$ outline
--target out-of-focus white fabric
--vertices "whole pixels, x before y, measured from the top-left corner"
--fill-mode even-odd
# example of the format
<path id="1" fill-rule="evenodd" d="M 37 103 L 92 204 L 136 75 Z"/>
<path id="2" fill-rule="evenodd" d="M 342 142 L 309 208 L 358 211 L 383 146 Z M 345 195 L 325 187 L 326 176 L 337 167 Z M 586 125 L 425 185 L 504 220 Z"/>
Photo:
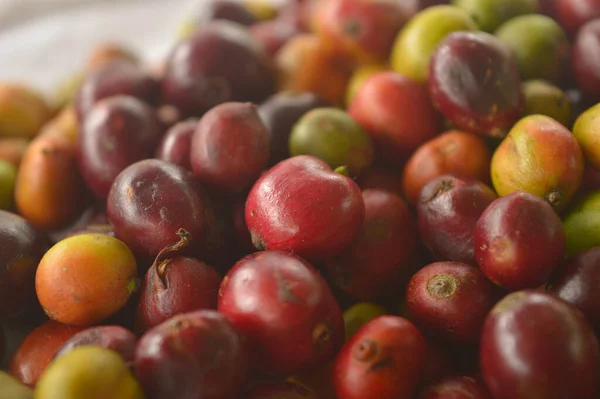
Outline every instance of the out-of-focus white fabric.
<path id="1" fill-rule="evenodd" d="M 49 94 L 53 92 L 61 80 L 79 70 L 94 44 L 107 40 L 121 42 L 135 51 L 148 63 L 159 61 L 174 44 L 179 25 L 192 10 L 197 10 L 206 0 L 0 0 L 0 81 L 15 80 L 27 83 Z"/>

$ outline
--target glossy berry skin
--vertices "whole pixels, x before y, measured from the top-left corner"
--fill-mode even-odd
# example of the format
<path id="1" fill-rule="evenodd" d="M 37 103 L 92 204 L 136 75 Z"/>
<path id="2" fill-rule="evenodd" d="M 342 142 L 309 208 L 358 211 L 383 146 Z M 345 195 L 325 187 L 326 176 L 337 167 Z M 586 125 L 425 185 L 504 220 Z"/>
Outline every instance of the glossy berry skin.
<path id="1" fill-rule="evenodd" d="M 316 94 L 309 92 L 298 93 L 288 92 L 282 92 L 272 96 L 259 106 L 258 111 L 264 124 L 268 129 L 270 140 L 270 156 L 269 165 L 273 165 L 289 157 L 288 140 L 293 127 L 303 115 L 313 109 L 321 107 L 326 107 L 327 103 L 321 99 Z"/>
<path id="2" fill-rule="evenodd" d="M 395 316 L 380 316 L 365 324 L 344 346 L 336 358 L 332 372 L 332 379 L 337 397 L 343 399 L 410 399 L 414 393 L 419 379 L 425 367 L 427 348 L 426 342 L 422 335 L 416 327 L 406 319 Z"/>
<path id="3" fill-rule="evenodd" d="M 192 136 L 196 129 L 199 119 L 192 118 L 187 120 L 177 123 L 168 130 L 162 138 L 156 153 L 156 158 L 167 161 L 185 168 L 191 171 L 190 152 Z"/>
<path id="4" fill-rule="evenodd" d="M 352 297 L 364 301 L 380 299 L 384 297 L 396 295 L 398 287 L 405 285 L 410 276 L 414 272 L 418 248 L 418 237 L 415 218 L 404 201 L 396 195 L 382 190 L 369 189 L 362 192 L 365 205 L 365 220 L 357 240 L 339 255 L 327 263 L 327 268 L 329 279 Z"/>
<path id="5" fill-rule="evenodd" d="M 177 240 L 177 232 L 181 227 L 191 234 L 191 245 L 187 248 L 192 253 L 199 253 L 206 236 L 205 224 L 210 212 L 204 195 L 191 173 L 183 168 L 165 161 L 154 159 L 149 159 L 131 165 L 119 174 L 110 191 L 107 201 L 107 215 L 117 237 L 131 249 L 137 257 L 150 263 L 162 249 Z"/>
<path id="6" fill-rule="evenodd" d="M 493 190 L 485 184 L 472 178 L 442 175 L 426 184 L 421 191 L 417 206 L 418 225 L 421 241 L 431 252 L 437 261 L 458 261 L 477 266 L 474 247 L 474 232 L 477 221 L 484 211 L 497 197 Z"/>
<path id="7" fill-rule="evenodd" d="M 250 399 L 317 399 L 317 396 L 307 388 L 298 384 L 285 381 L 287 382 L 265 382 L 257 384 L 250 389 L 245 398 Z"/>
<path id="8" fill-rule="evenodd" d="M 599 18 L 591 21 L 582 26 L 577 35 L 573 46 L 572 67 L 574 77 L 580 90 L 590 96 L 597 98 L 600 94 L 600 72 L 597 67 L 600 62 L 600 15 Z"/>
<path id="9" fill-rule="evenodd" d="M 462 375 L 458 376 L 451 376 L 443 378 L 426 386 L 418 397 L 418 399 L 493 399 L 484 382 L 477 378 L 471 376 Z"/>
<path id="10" fill-rule="evenodd" d="M 566 240 L 561 220 L 549 204 L 537 196 L 523 192 L 515 192 L 496 200 L 488 206 L 477 222 L 474 235 L 475 253 L 478 265 L 487 278 L 504 288 L 512 291 L 527 288 L 535 288 L 545 283 L 560 264 L 565 254 Z"/>
<path id="11" fill-rule="evenodd" d="M 224 193 L 238 193 L 252 185 L 267 166 L 269 158 L 269 132 L 259 116 L 257 106 L 250 103 L 228 102 L 214 107 L 203 116 L 192 136 L 190 154 L 190 161 L 193 173 L 198 180 L 205 185 Z"/>
<path id="12" fill-rule="evenodd" d="M 389 56 L 395 39 L 405 20 L 404 12 L 399 2 L 383 0 L 333 0 L 320 3 L 316 8 L 313 15 L 313 27 L 316 33 L 331 47 L 342 50 L 357 60 L 366 63 L 372 63 L 385 62 Z"/>
<path id="13" fill-rule="evenodd" d="M 536 195 L 546 200 L 558 212 L 563 211 L 579 188 L 584 170 L 584 154 L 578 140 L 571 131 L 553 118 L 539 114 L 522 117 L 511 129 L 508 135 L 495 150 L 491 160 L 490 169 L 491 179 L 495 190 L 501 197 L 516 191 L 525 191 Z"/>
<path id="14" fill-rule="evenodd" d="M 35 294 L 35 276 L 37 267 L 48 247 L 47 239 L 24 218 L 12 212 L 0 210 L 0 320 L 15 316 L 25 310 Z"/>
<path id="15" fill-rule="evenodd" d="M 170 397 L 181 399 L 217 399 L 234 398 L 243 388 L 248 376 L 248 360 L 242 339 L 236 330 L 226 318 L 213 310 L 201 310 L 176 316 L 146 332 L 141 338 L 136 351 L 134 368 L 136 375 L 143 387 L 148 399 L 158 399 Z"/>
<path id="16" fill-rule="evenodd" d="M 144 329 L 153 327 L 176 315 L 202 309 L 216 309 L 218 288 L 222 277 L 214 269 L 203 262 L 195 258 L 180 256 L 173 257 L 164 259 L 152 265 L 146 274 L 141 290 L 138 306 L 138 316 Z"/>
<path id="17" fill-rule="evenodd" d="M 236 263 L 223 280 L 219 290 L 218 311 L 229 319 L 245 338 L 251 355 L 251 367 L 271 375 L 286 376 L 305 371 L 324 364 L 333 358 L 344 341 L 344 323 L 341 309 L 325 281 L 314 268 L 304 260 L 292 254 L 273 251 L 265 251 L 246 256 Z"/>
<path id="18" fill-rule="evenodd" d="M 184 115 L 199 116 L 218 104 L 230 101 L 248 101 L 258 103 L 270 96 L 274 89 L 274 70 L 266 52 L 261 45 L 248 34 L 246 29 L 238 24 L 223 20 L 218 20 L 198 28 L 192 36 L 179 42 L 167 58 L 164 76 L 161 87 L 163 96 L 167 102 L 177 107 Z"/>
<path id="19" fill-rule="evenodd" d="M 569 34 L 575 35 L 582 26 L 587 22 L 596 18 L 600 18 L 600 3 L 596 0 L 554 0 L 554 16 Z"/>
<path id="20" fill-rule="evenodd" d="M 432 334 L 443 340 L 467 343 L 474 343 L 478 342 L 485 317 L 496 301 L 497 289 L 476 267 L 459 262 L 437 262 L 428 265 L 414 274 L 408 285 L 406 295 L 406 306 L 410 319 L 425 332 Z"/>
<path id="21" fill-rule="evenodd" d="M 23 383 L 30 386 L 34 386 L 52 360 L 56 353 L 64 343 L 77 333 L 85 329 L 83 327 L 71 326 L 52 321 L 47 321 L 34 329 L 26 336 L 12 356 L 10 360 L 9 373 L 18 379 Z"/>
<path id="22" fill-rule="evenodd" d="M 262 21 L 249 27 L 249 32 L 255 40 L 261 43 L 271 57 L 274 57 L 283 46 L 294 37 L 304 32 L 295 24 L 291 23 L 283 18 L 278 18 L 270 20 Z"/>
<path id="23" fill-rule="evenodd" d="M 327 259 L 338 254 L 355 240 L 358 235 L 364 219 L 365 211 L 364 202 L 359 188 L 353 180 L 335 172 L 324 162 L 312 156 L 295 156 L 281 162 L 262 175 L 252 188 L 247 198 L 245 214 L 246 222 L 255 246 L 260 249 L 291 251 L 298 255 L 311 261 L 319 261 Z"/>
<path id="24" fill-rule="evenodd" d="M 490 180 L 489 167 L 491 159 L 491 153 L 482 137 L 472 134 L 459 131 L 448 131 L 422 145 L 415 151 L 405 166 L 402 179 L 403 191 L 409 203 L 415 205 L 418 201 L 421 189 L 430 181 L 441 175 L 451 174 L 463 177 L 470 177 L 487 184 Z"/>
<path id="25" fill-rule="evenodd" d="M 500 41 L 490 34 L 483 32 L 454 32 L 441 42 L 431 58 L 429 77 L 429 91 L 433 101 L 442 114 L 460 129 L 470 132 L 493 136 L 504 136 L 513 123 L 520 117 L 524 107 L 524 97 L 521 91 L 519 73 L 515 62 L 508 50 Z"/>
<path id="26" fill-rule="evenodd" d="M 115 96 L 100 101 L 87 113 L 78 136 L 78 163 L 85 183 L 95 196 L 101 199 L 106 198 L 113 182 L 119 173 L 128 166 L 136 162 L 153 156 L 160 139 L 160 131 L 153 109 L 135 97 L 127 96 Z"/>
<path id="27" fill-rule="evenodd" d="M 481 342 L 480 360 L 483 376 L 490 391 L 495 399 L 521 399 L 540 398 L 557 399 L 561 398 L 584 399 L 597 397 L 598 389 L 597 375 L 599 364 L 598 341 L 591 327 L 581 312 L 571 305 L 552 295 L 537 291 L 520 291 L 507 296 L 492 309 L 485 322 Z"/>
<path id="28" fill-rule="evenodd" d="M 213 20 L 226 20 L 238 23 L 239 25 L 250 26 L 256 23 L 256 19 L 243 5 L 236 1 L 228 0 L 214 0 L 204 4 L 200 3 L 203 7 L 203 11 L 201 17 L 197 20 L 198 25 L 207 23 Z"/>
<path id="29" fill-rule="evenodd" d="M 366 80 L 357 92 L 349 106 L 348 112 L 371 136 L 376 144 L 381 155 L 391 162 L 399 162 L 407 157 L 421 145 L 435 136 L 440 131 L 441 119 L 433 106 L 426 86 L 412 79 L 394 72 L 386 72 L 376 73 Z"/>
<path id="30" fill-rule="evenodd" d="M 89 328 L 79 332 L 66 341 L 56 353 L 55 358 L 69 352 L 74 349 L 81 346 L 93 345 L 98 346 L 115 351 L 129 364 L 133 362 L 137 342 L 137 338 L 133 332 L 121 326 L 115 325 L 104 325 Z"/>
<path id="31" fill-rule="evenodd" d="M 78 117 L 81 122 L 97 102 L 103 99 L 119 95 L 133 96 L 147 103 L 152 103 L 158 91 L 155 83 L 150 76 L 145 74 L 139 66 L 129 60 L 119 59 L 107 63 L 94 70 L 88 74 L 78 90 L 75 99 L 75 105 Z"/>
<path id="32" fill-rule="evenodd" d="M 597 332 L 600 332 L 600 247 L 594 247 L 577 254 L 570 258 L 561 265 L 552 277 L 547 286 L 547 291 L 557 296 L 580 309 L 585 315 Z"/>

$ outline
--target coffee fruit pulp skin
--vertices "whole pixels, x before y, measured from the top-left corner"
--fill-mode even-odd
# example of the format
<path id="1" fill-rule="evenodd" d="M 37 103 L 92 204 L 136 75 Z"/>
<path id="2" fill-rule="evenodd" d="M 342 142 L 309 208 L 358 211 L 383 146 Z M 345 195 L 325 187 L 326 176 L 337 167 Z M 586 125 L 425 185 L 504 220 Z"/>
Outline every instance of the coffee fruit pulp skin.
<path id="1" fill-rule="evenodd" d="M 148 398 L 155 399 L 166 397 L 210 399 L 236 397 L 243 389 L 248 377 L 248 355 L 243 339 L 237 330 L 225 316 L 214 310 L 198 310 L 177 315 L 147 331 L 141 338 L 136 349 L 135 361 L 133 369 Z"/>
<path id="2" fill-rule="evenodd" d="M 561 263 L 565 255 L 566 247 L 566 235 L 560 218 L 548 203 L 533 194 L 522 192 L 514 192 L 496 200 L 487 207 L 477 222 L 474 233 L 475 254 L 478 266 L 488 279 L 508 290 L 513 291 L 529 288 L 533 289 L 542 285 L 548 280 Z"/>
<path id="3" fill-rule="evenodd" d="M 396 316 L 381 316 L 368 322 L 343 346 L 335 361 L 332 373 L 332 378 L 336 396 L 349 399 L 391 398 L 410 399 L 414 393 L 421 374 L 425 368 L 427 345 L 424 338 L 416 327 L 406 319 Z"/>
<path id="4" fill-rule="evenodd" d="M 523 116 L 511 129 L 508 135 L 495 150 L 490 167 L 491 178 L 495 190 L 501 197 L 516 191 L 524 191 L 539 196 L 551 204 L 556 211 L 560 212 L 564 210 L 575 194 L 581 182 L 584 170 L 584 155 L 575 137 L 568 129 L 552 118 L 542 115 Z"/>
<path id="5" fill-rule="evenodd" d="M 123 308 L 137 288 L 138 283 L 136 258 L 125 243 L 109 235 L 100 233 L 77 234 L 59 241 L 46 252 L 40 262 L 36 271 L 35 286 L 37 297 L 42 308 L 49 318 L 64 324 L 79 326 L 90 326 L 100 323 Z"/>
<path id="6" fill-rule="evenodd" d="M 456 130 L 445 132 L 421 145 L 411 156 L 404 169 L 402 183 L 407 200 L 413 205 L 417 204 L 421 190 L 424 185 L 438 176 L 446 174 L 452 174 L 464 177 L 471 177 L 485 183 L 489 183 L 489 165 L 491 158 L 491 153 L 482 138 L 477 135 Z"/>
<path id="7" fill-rule="evenodd" d="M 357 239 L 341 253 L 326 262 L 328 280 L 331 284 L 336 286 L 354 298 L 362 300 L 377 300 L 396 295 L 399 286 L 404 286 L 417 266 L 418 239 L 415 218 L 406 203 L 397 195 L 382 190 L 369 189 L 363 190 L 362 194 L 365 205 L 365 219 Z"/>
<path id="8" fill-rule="evenodd" d="M 443 399 L 447 398 L 456 399 L 493 399 L 487 388 L 481 378 L 468 375 L 446 377 L 438 380 L 424 388 L 419 399 Z"/>
<path id="9" fill-rule="evenodd" d="M 597 380 L 597 370 L 599 362 L 598 341 L 591 327 L 581 312 L 571 305 L 552 295 L 538 291 L 526 290 L 510 294 L 501 300 L 492 310 L 486 320 L 482 334 L 480 358 L 483 377 L 494 398 L 503 399 L 516 399 L 538 397 L 557 398 L 561 397 L 586 398 L 596 397 L 598 391 Z M 508 340 L 515 345 L 505 345 Z"/>
<path id="10" fill-rule="evenodd" d="M 559 24 L 549 17 L 538 14 L 529 14 L 516 17 L 506 22 L 495 32 L 495 36 L 506 45 L 516 62 L 522 80 L 537 79 L 544 79 L 551 82 L 559 83 L 563 77 L 571 55 L 571 45 L 566 34 Z"/>
<path id="11" fill-rule="evenodd" d="M 406 16 L 400 4 L 396 2 L 361 0 L 331 0 L 317 5 L 313 14 L 312 27 L 316 33 L 327 46 L 343 51 L 357 61 L 364 64 L 369 64 L 386 61 L 399 31 L 405 23 Z"/>
<path id="12" fill-rule="evenodd" d="M 24 218 L 8 211 L 0 210 L 0 321 L 15 315 L 23 311 L 34 296 L 34 285 L 36 269 L 41 259 L 48 248 L 46 237 Z"/>
<path id="13" fill-rule="evenodd" d="M 547 291 L 556 295 L 564 300 L 580 309 L 585 315 L 596 331 L 600 331 L 600 320 L 597 310 L 600 305 L 600 291 L 598 287 L 600 284 L 600 273 L 597 272 L 600 267 L 600 247 L 593 247 L 589 249 L 582 251 L 566 260 L 559 268 L 547 284 L 546 289 Z"/>
<path id="14" fill-rule="evenodd" d="M 327 162 L 334 169 L 341 166 L 347 167 L 350 177 L 359 176 L 365 168 L 369 167 L 373 161 L 374 155 L 374 150 L 372 141 L 368 134 L 351 117 L 348 113 L 336 108 L 326 107 L 312 110 L 303 115 L 293 127 L 289 139 L 289 152 L 291 156 L 302 155 L 312 155 Z"/>
<path id="15" fill-rule="evenodd" d="M 170 162 L 191 170 L 190 156 L 191 138 L 197 126 L 199 119 L 195 118 L 191 118 L 177 123 L 170 128 L 163 136 L 156 152 L 156 158 Z"/>
<path id="16" fill-rule="evenodd" d="M 499 297 L 499 290 L 475 267 L 459 262 L 437 262 L 428 265 L 414 274 L 409 283 L 407 289 L 406 298 L 407 310 L 411 320 L 423 331 L 448 340 L 465 343 L 478 343 L 483 325 L 486 316 Z"/>
<path id="17" fill-rule="evenodd" d="M 281 161 L 289 157 L 288 141 L 293 127 L 303 115 L 313 109 L 317 108 L 326 107 L 328 104 L 317 95 L 310 92 L 297 93 L 289 92 L 280 92 L 270 97 L 260 105 L 258 111 L 261 118 L 268 130 L 270 139 L 270 153 L 269 166 L 272 166 Z"/>
<path id="18" fill-rule="evenodd" d="M 153 79 L 142 70 L 140 66 L 133 61 L 122 57 L 118 57 L 110 60 L 106 60 L 92 69 L 85 75 L 74 96 L 74 105 L 78 120 L 83 121 L 96 103 L 104 99 L 116 96 L 130 96 L 138 99 L 146 103 L 153 104 L 158 90 L 157 86 Z"/>
<path id="19" fill-rule="evenodd" d="M 459 128 L 465 131 L 495 137 L 502 137 L 520 117 L 524 107 L 524 97 L 521 91 L 521 81 L 516 63 L 505 45 L 494 36 L 484 32 L 453 32 L 441 42 L 431 57 L 428 84 L 429 92 L 433 102 L 443 115 Z"/>
<path id="20" fill-rule="evenodd" d="M 463 10 L 468 12 L 477 23 L 480 30 L 487 32 L 492 33 L 504 23 L 520 15 L 524 15 L 537 12 L 538 5 L 536 0 L 452 0 L 451 4 Z"/>
<path id="21" fill-rule="evenodd" d="M 441 128 L 441 119 L 439 114 L 433 107 L 425 84 L 396 72 L 390 71 L 382 71 L 374 74 L 365 80 L 354 96 L 348 107 L 348 114 L 371 136 L 379 155 L 382 159 L 394 164 L 400 163 L 422 144 L 435 137 Z"/>
<path id="22" fill-rule="evenodd" d="M 219 291 L 218 310 L 228 318 L 247 339 L 250 350 L 250 363 L 252 367 L 264 373 L 275 376 L 287 376 L 309 371 L 332 360 L 344 341 L 344 322 L 341 308 L 326 282 L 312 265 L 296 255 L 282 251 L 263 251 L 246 256 L 236 263 L 223 279 Z M 248 280 L 249 276 L 253 277 L 252 281 Z"/>
<path id="23" fill-rule="evenodd" d="M 107 325 L 92 327 L 83 330 L 74 335 L 70 338 L 59 348 L 54 357 L 55 358 L 82 346 L 93 345 L 112 350 L 118 353 L 127 364 L 131 364 L 134 360 L 134 355 L 137 342 L 137 337 L 133 332 L 119 325 Z"/>
<path id="24" fill-rule="evenodd" d="M 29 226 L 0 217 L 0 305 L 0 357 L 29 386 L 48 376 L 38 395 L 113 396 L 180 397 L 184 399 L 354 399 L 449 399 L 492 399 L 488 385 L 518 386 L 527 398 L 564 394 L 571 383 L 584 388 L 572 396 L 594 396 L 587 368 L 600 370 L 598 361 L 580 362 L 584 346 L 588 357 L 598 356 L 581 323 L 563 313 L 541 320 L 523 352 L 548 339 L 532 369 L 551 378 L 520 374 L 521 385 L 493 368 L 481 375 L 480 346 L 486 322 L 501 297 L 526 288 L 544 291 L 580 310 L 598 335 L 594 245 L 600 244 L 600 213 L 594 203 L 600 187 L 600 168 L 596 169 L 593 123 L 572 124 L 594 102 L 593 39 L 597 36 L 592 12 L 578 10 L 575 32 L 562 22 L 573 17 L 568 12 L 534 35 L 522 25 L 498 39 L 506 49 L 499 48 L 490 35 L 531 14 L 540 22 L 552 3 L 590 5 L 593 0 L 290 0 L 278 10 L 255 11 L 273 0 L 209 0 L 207 20 L 190 18 L 168 54 L 148 64 L 119 43 L 98 43 L 48 107 L 31 98 L 18 105 L 3 97 L 4 83 L 0 82 L 0 208 L 19 214 Z M 84 362 L 83 372 L 62 360 L 88 345 L 111 350 L 113 366 L 87 380 L 85 369 L 94 368 L 95 361 Z M 129 247 L 128 257 L 95 250 L 90 235 Z M 490 215 L 499 203 L 527 193 L 531 204 L 507 206 L 496 221 Z M 450 78 L 432 70 L 446 56 L 461 65 Z M 110 383 L 112 373 L 138 387 L 127 395 L 119 381 Z M 16 182 L 1 168 L 4 159 L 16 170 Z M 14 355 L 14 335 L 30 333 Z M 564 51 L 563 29 L 574 47 L 572 56 Z M 63 383 L 46 366 L 59 361 Z M 52 261 L 52 248 L 75 242 Z M 558 372 L 546 365 L 557 358 L 564 364 Z M 15 186 L 15 204 L 10 204 L 8 190 Z M 571 382 L 569 366 L 582 377 Z M 474 52 L 464 43 L 481 45 Z M 454 110 L 444 102 L 458 100 Z"/>
<path id="25" fill-rule="evenodd" d="M 61 346 L 77 333 L 85 329 L 85 327 L 70 326 L 53 321 L 47 321 L 34 329 L 26 336 L 10 359 L 9 372 L 24 384 L 33 387 L 37 382 L 44 372 Z"/>
<path id="26" fill-rule="evenodd" d="M 477 266 L 474 243 L 474 232 L 477 221 L 480 216 L 491 203 L 499 197 L 488 185 L 475 179 L 450 175 L 443 175 L 433 179 L 425 185 L 421 191 L 419 200 L 416 205 L 419 233 L 421 242 L 430 250 L 435 259 L 441 261 L 446 260 L 463 262 L 473 266 Z"/>
<path id="27" fill-rule="evenodd" d="M 449 5 L 439 5 L 422 10 L 414 16 L 410 20 L 399 33 L 393 46 L 390 62 L 391 68 L 396 72 L 420 82 L 426 82 L 430 72 L 429 67 L 431 55 L 443 39 L 453 32 L 460 31 L 473 31 L 478 28 L 477 24 L 466 11 Z"/>
<path id="28" fill-rule="evenodd" d="M 203 262 L 193 257 L 182 256 L 175 253 L 170 256 L 167 254 L 165 258 L 160 259 L 151 266 L 147 272 L 140 291 L 136 314 L 139 319 L 139 328 L 144 330 L 155 326 L 178 314 L 203 309 L 216 309 L 219 285 L 221 281 L 221 276 L 215 269 Z"/>
<path id="29" fill-rule="evenodd" d="M 181 41 L 175 46 L 167 57 L 164 75 L 161 84 L 161 94 L 167 102 L 174 105 L 186 116 L 200 116 L 215 106 L 230 101 L 252 102 L 259 103 L 272 94 L 275 88 L 275 71 L 271 61 L 259 42 L 246 32 L 244 27 L 230 21 L 218 20 L 199 27 L 191 36 Z"/>
<path id="30" fill-rule="evenodd" d="M 127 167 L 117 176 L 107 198 L 107 215 L 117 237 L 127 244 L 138 258 L 148 267 L 163 248 L 177 240 L 177 231 L 182 228 L 191 235 L 191 243 L 186 249 L 188 254 L 199 254 L 207 236 L 207 227 L 212 211 L 204 189 L 189 170 L 163 160 L 147 159 L 135 163 Z"/>
<path id="31" fill-rule="evenodd" d="M 258 112 L 258 107 L 252 103 L 228 102 L 214 107 L 201 118 L 191 139 L 190 160 L 193 173 L 197 180 L 207 187 L 225 193 L 238 193 L 248 188 L 260 175 L 268 164 L 270 147 L 269 134 L 267 128 L 262 121 Z"/>
<path id="32" fill-rule="evenodd" d="M 352 242 L 358 235 L 364 219 L 365 210 L 364 203 L 359 187 L 353 180 L 334 171 L 324 162 L 312 156 L 301 155 L 284 160 L 269 170 L 255 183 L 247 197 L 245 215 L 247 225 L 255 245 L 259 249 L 292 251 L 296 254 L 310 261 L 322 261 L 338 254 Z"/>
<path id="33" fill-rule="evenodd" d="M 86 185 L 97 198 L 102 199 L 106 198 L 116 177 L 128 166 L 138 161 L 152 157 L 159 142 L 161 133 L 158 122 L 151 107 L 142 101 L 132 96 L 117 96 L 104 99 L 96 103 L 84 117 L 78 139 L 78 164 Z"/>
<path id="34" fill-rule="evenodd" d="M 69 399 L 74 399 L 84 397 L 92 399 L 99 399 L 109 397 L 116 397 L 126 399 L 143 399 L 144 395 L 141 387 L 126 363 L 117 353 L 112 350 L 92 345 L 87 345 L 76 348 L 53 361 L 42 376 L 35 389 L 35 398 L 47 399 L 58 397 Z"/>

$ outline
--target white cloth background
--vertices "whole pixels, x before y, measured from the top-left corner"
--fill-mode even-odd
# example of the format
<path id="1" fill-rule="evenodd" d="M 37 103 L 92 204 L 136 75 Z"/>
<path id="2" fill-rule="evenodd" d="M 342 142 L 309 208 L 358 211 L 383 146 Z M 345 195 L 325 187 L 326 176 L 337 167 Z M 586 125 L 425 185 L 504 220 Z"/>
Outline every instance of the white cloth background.
<path id="1" fill-rule="evenodd" d="M 51 94 L 61 80 L 78 70 L 95 43 L 108 40 L 121 42 L 134 50 L 146 61 L 150 62 L 160 60 L 174 43 L 179 25 L 187 15 L 208 0 L 0 0 L 0 81 L 13 80 L 23 81 L 47 93 Z"/>

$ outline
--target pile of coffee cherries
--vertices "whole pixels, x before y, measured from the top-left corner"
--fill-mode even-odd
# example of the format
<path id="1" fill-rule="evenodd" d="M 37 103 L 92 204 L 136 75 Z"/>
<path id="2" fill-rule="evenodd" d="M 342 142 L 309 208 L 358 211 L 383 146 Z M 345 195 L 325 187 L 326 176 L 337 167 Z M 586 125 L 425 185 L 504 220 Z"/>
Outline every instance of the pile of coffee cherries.
<path id="1" fill-rule="evenodd" d="M 0 82 L 0 319 L 1 399 L 595 399 L 600 393 L 600 0 L 292 0 L 275 4 L 265 0 L 198 0 L 202 10 L 183 21 L 166 58 L 151 66 L 118 42 L 96 44 L 79 73 L 60 83 L 54 98 L 46 98 L 24 82 Z"/>

